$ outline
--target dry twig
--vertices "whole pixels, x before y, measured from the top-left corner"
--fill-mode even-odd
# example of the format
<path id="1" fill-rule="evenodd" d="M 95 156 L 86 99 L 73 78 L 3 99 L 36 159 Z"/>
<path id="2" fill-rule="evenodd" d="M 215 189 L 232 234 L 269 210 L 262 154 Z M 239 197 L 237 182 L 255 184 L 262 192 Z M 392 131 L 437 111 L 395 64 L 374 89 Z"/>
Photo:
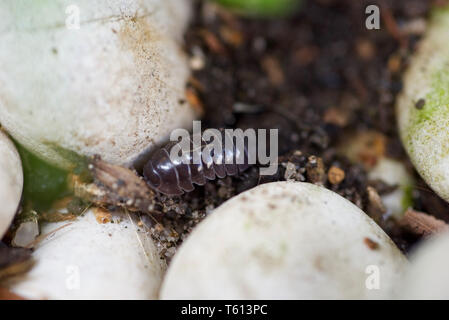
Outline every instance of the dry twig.
<path id="1" fill-rule="evenodd" d="M 406 211 L 403 217 L 400 221 L 400 225 L 406 230 L 416 235 L 421 236 L 427 237 L 432 235 L 446 231 L 449 231 L 449 226 L 445 222 L 425 213 L 419 212 L 410 209 Z"/>

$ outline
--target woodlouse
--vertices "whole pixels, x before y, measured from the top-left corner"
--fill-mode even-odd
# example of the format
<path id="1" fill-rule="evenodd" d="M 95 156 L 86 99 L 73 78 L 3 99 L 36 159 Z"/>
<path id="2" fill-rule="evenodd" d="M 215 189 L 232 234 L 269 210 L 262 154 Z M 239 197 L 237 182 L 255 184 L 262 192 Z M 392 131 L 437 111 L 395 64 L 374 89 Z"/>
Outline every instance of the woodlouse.
<path id="1" fill-rule="evenodd" d="M 206 181 L 235 175 L 244 171 L 250 167 L 248 159 L 248 152 L 247 143 L 241 152 L 234 142 L 231 148 L 227 147 L 222 142 L 221 153 L 217 154 L 204 152 L 208 143 L 201 134 L 201 146 L 197 147 L 193 147 L 191 152 L 187 153 L 188 163 L 178 162 L 171 161 L 170 153 L 177 142 L 170 142 L 152 154 L 150 159 L 144 167 L 143 174 L 148 185 L 155 190 L 168 195 L 180 195 L 194 190 L 194 184 L 199 185 L 204 185 Z M 223 142 L 226 136 L 231 137 L 230 141 L 234 141 L 232 137 L 224 130 L 219 130 Z M 196 155 L 201 161 L 196 165 L 193 160 Z M 188 139 L 192 147 L 194 139 L 192 135 Z M 235 160 L 239 158 L 243 160 L 239 162 Z M 227 162 L 226 159 L 232 159 Z"/>

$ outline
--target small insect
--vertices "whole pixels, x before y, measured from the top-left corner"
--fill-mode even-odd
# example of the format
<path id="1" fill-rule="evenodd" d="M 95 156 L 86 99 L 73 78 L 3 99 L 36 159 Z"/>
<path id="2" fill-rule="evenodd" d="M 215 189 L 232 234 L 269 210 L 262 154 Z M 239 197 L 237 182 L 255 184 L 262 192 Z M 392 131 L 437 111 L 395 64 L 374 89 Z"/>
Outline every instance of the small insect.
<path id="1" fill-rule="evenodd" d="M 201 186 L 205 184 L 207 180 L 213 180 L 242 173 L 250 167 L 248 159 L 248 149 L 245 143 L 243 150 L 239 150 L 233 142 L 231 148 L 226 147 L 225 143 L 221 144 L 221 151 L 218 155 L 213 152 L 207 152 L 206 148 L 208 144 L 201 134 L 201 146 L 194 147 L 191 152 L 186 154 L 187 161 L 172 161 L 170 155 L 173 147 L 177 145 L 177 142 L 170 142 L 152 154 L 150 159 L 144 167 L 143 174 L 147 183 L 152 189 L 167 195 L 181 195 L 186 192 L 190 192 L 194 190 L 194 184 Z M 224 130 L 220 130 L 222 141 L 225 141 L 226 135 L 234 141 L 232 137 Z M 193 136 L 189 136 L 189 143 L 193 146 Z M 196 164 L 192 159 L 202 159 Z M 237 162 L 236 159 L 243 159 Z"/>

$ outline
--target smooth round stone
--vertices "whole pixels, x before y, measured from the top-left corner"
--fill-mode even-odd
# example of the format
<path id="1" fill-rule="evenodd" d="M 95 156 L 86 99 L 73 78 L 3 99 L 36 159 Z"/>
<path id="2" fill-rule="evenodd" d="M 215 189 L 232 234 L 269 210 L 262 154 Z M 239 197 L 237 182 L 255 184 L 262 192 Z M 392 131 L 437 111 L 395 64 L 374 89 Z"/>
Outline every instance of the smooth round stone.
<path id="1" fill-rule="evenodd" d="M 277 182 L 259 186 L 231 199 L 217 209 L 195 229 L 176 254 L 170 266 L 161 290 L 161 299 L 356 299 L 389 297 L 393 290 L 393 285 L 406 264 L 406 259 L 389 238 L 367 215 L 354 205 L 334 192 L 311 184 L 294 182 Z"/>
<path id="2" fill-rule="evenodd" d="M 405 276 L 402 285 L 398 291 L 398 298 L 403 299 L 449 299 L 449 234 L 447 233 L 427 240 L 421 245 L 417 249 L 411 256 L 410 261 L 410 267 Z"/>
<path id="3" fill-rule="evenodd" d="M 123 215 L 114 217 L 114 223 L 101 224 L 97 222 L 93 212 L 89 211 L 85 216 L 64 227 L 69 222 L 50 223 L 43 226 L 41 234 L 47 236 L 35 249 L 33 256 L 36 263 L 28 273 L 14 280 L 10 287 L 12 291 L 21 296 L 31 299 L 156 299 L 165 267 L 165 262 L 160 259 L 150 235 L 136 225 Z"/>
<path id="4" fill-rule="evenodd" d="M 2 238 L 9 227 L 18 209 L 21 198 L 23 187 L 23 174 L 21 160 L 19 155 L 14 145 L 4 132 L 0 130 L 0 239 Z"/>
<path id="5" fill-rule="evenodd" d="M 407 151 L 412 162 L 419 173 L 431 188 L 445 200 L 449 201 L 449 62 L 449 43 L 445 39 L 449 39 L 449 5 L 444 8 L 435 9 L 428 31 L 421 43 L 416 55 L 411 61 L 410 67 L 404 78 L 404 87 L 397 103 L 397 115 L 400 134 L 404 146 Z"/>
<path id="6" fill-rule="evenodd" d="M 72 153 L 89 156 L 98 154 L 111 163 L 128 165 L 136 160 L 140 154 L 166 139 L 174 128 L 190 128 L 195 115 L 192 107 L 185 103 L 185 86 L 189 73 L 188 63 L 181 49 L 180 43 L 189 17 L 191 1 L 167 0 L 113 0 L 109 1 L 73 0 L 48 0 L 38 1 L 16 0 L 0 2 L 0 83 L 0 122 L 12 136 L 28 149 L 47 160 L 62 167 L 70 167 L 76 159 Z M 77 16 L 80 22 L 76 29 Z"/>

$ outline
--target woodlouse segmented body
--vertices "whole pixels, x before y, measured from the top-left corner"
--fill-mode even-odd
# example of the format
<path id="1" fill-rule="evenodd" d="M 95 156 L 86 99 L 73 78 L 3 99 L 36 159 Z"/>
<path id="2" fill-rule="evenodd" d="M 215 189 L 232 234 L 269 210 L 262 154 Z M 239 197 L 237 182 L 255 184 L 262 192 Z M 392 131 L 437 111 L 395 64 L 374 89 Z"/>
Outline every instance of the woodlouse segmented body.
<path id="1" fill-rule="evenodd" d="M 248 157 L 248 149 L 246 143 L 241 151 L 233 142 L 231 147 L 227 148 L 224 142 L 226 137 L 231 137 L 231 141 L 235 140 L 224 130 L 220 130 L 222 144 L 221 153 L 215 154 L 205 149 L 209 142 L 204 140 L 202 135 L 198 138 L 201 142 L 201 146 L 195 147 L 193 144 L 194 138 L 190 135 L 189 142 L 192 147 L 190 152 L 186 154 L 188 162 L 172 161 L 170 154 L 177 142 L 171 142 L 153 153 L 150 160 L 145 165 L 143 173 L 147 183 L 152 189 L 168 195 L 180 195 L 194 190 L 194 184 L 199 185 L 204 185 L 207 180 L 213 180 L 227 176 L 232 176 L 244 171 L 249 168 Z M 194 158 L 202 160 L 194 163 Z M 238 163 L 237 159 L 244 159 Z"/>

